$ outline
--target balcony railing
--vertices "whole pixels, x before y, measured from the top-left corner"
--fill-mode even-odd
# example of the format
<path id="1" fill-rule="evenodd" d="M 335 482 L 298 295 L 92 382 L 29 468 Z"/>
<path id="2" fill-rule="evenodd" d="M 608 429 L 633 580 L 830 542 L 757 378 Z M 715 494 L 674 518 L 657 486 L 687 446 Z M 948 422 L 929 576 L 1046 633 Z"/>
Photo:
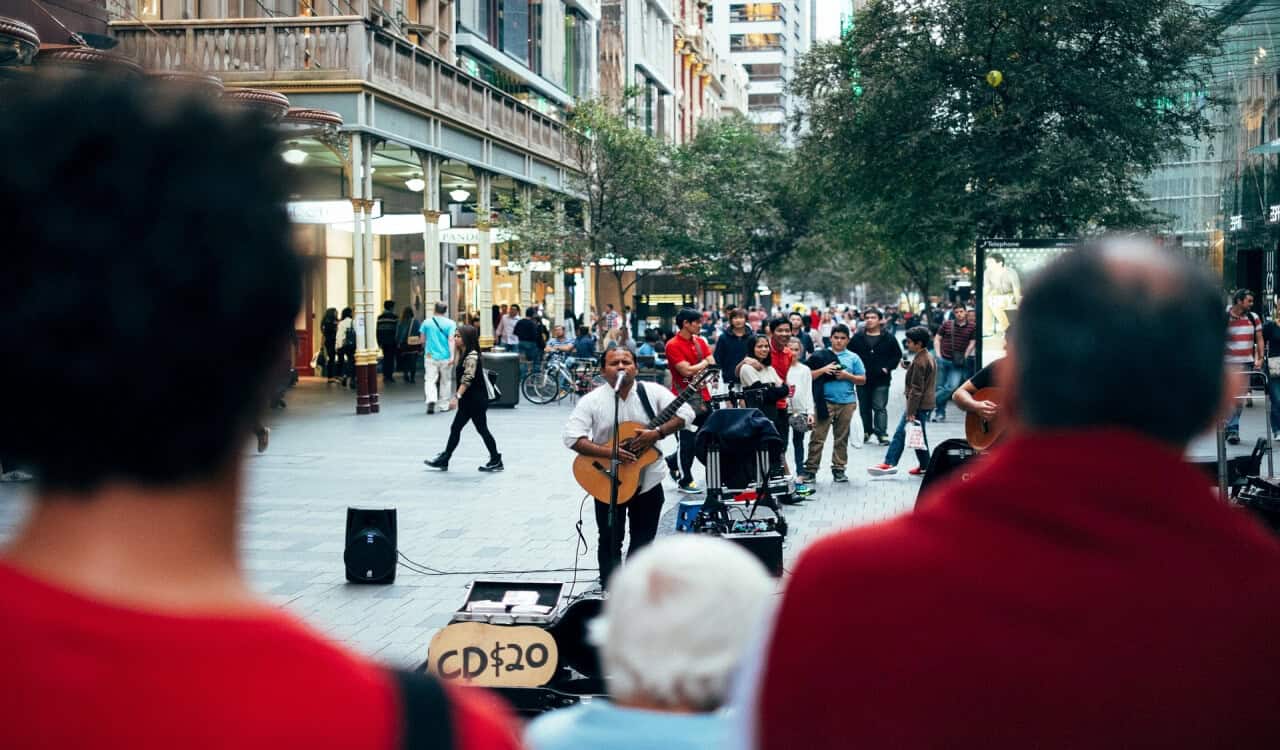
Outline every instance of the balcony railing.
<path id="1" fill-rule="evenodd" d="M 313 81 L 367 81 L 412 102 L 543 157 L 573 167 L 564 125 L 403 39 L 368 24 L 358 16 L 329 17 L 151 21 L 144 25 L 135 21 L 113 21 L 112 28 L 120 49 L 150 70 L 201 69 L 217 74 L 230 85 L 252 82 L 262 84 Z"/>

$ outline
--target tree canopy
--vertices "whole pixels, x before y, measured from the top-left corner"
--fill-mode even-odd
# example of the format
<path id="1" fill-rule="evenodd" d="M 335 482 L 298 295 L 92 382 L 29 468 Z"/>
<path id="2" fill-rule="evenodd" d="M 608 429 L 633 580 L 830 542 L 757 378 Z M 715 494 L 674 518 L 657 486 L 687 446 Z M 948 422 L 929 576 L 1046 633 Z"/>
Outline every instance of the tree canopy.
<path id="1" fill-rule="evenodd" d="M 840 42 L 816 46 L 803 60 L 791 85 L 804 103 L 795 125 L 802 129 L 800 158 L 810 179 L 822 186 L 821 227 L 839 241 L 856 242 L 876 261 L 902 269 L 924 293 L 943 273 L 963 263 L 978 236 L 1065 236 L 1111 228 L 1147 227 L 1160 219 L 1143 203 L 1140 179 L 1171 153 L 1210 131 L 1207 58 L 1215 50 L 1219 31 L 1205 8 L 1183 0 L 870 0 Z"/>

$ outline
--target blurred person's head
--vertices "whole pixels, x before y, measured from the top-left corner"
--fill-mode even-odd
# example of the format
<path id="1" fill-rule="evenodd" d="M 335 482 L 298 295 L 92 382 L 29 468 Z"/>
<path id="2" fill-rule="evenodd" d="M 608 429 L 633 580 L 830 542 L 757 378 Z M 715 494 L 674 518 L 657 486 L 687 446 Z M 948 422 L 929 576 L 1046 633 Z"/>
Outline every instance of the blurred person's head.
<path id="1" fill-rule="evenodd" d="M 750 340 L 748 344 L 748 351 L 750 356 L 762 364 L 767 365 L 771 364 L 770 354 L 772 350 L 769 337 L 764 335 L 755 335 Z"/>
<path id="2" fill-rule="evenodd" d="M 434 313 L 437 315 L 443 315 L 447 313 L 447 305 L 444 301 L 439 301 L 434 304 Z"/>
<path id="3" fill-rule="evenodd" d="M 458 342 L 463 356 L 473 351 L 479 352 L 479 329 L 473 325 L 463 325 L 458 327 L 455 333 L 455 337 Z"/>
<path id="4" fill-rule="evenodd" d="M 830 336 L 832 350 L 836 352 L 844 351 L 847 347 L 850 340 L 850 328 L 844 324 L 836 324 L 832 329 Z"/>
<path id="5" fill-rule="evenodd" d="M 931 338 L 928 328 L 921 326 L 914 326 L 907 331 L 905 335 L 905 341 L 910 352 L 918 352 L 927 348 Z"/>
<path id="6" fill-rule="evenodd" d="M 279 135 L 258 116 L 232 113 L 211 101 L 146 85 L 85 74 L 48 81 L 39 76 L 0 84 L 0 224 L 5 230 L 4 273 L 0 275 L 0 299 L 20 323 L 0 328 L 0 347 L 6 352 L 5 391 L 12 394 L 51 394 L 46 398 L 15 398 L 5 409 L 0 452 L 34 468 L 43 491 L 83 496 L 107 485 L 140 488 L 176 488 L 235 476 L 239 452 L 283 371 L 301 298 L 302 270 L 290 240 L 288 168 L 279 156 Z M 210 356 L 207 338 L 192 331 L 214 332 L 219 338 L 219 356 Z M 84 336 L 84 310 L 94 310 L 93 335 Z"/>
<path id="7" fill-rule="evenodd" d="M 564 326 L 558 324 L 553 327 L 552 332 L 554 338 L 563 338 L 565 331 Z"/>
<path id="8" fill-rule="evenodd" d="M 734 308 L 729 314 L 729 320 L 731 328 L 736 332 L 740 332 L 745 329 L 747 322 L 747 311 L 743 308 Z"/>
<path id="9" fill-rule="evenodd" d="M 1019 422 L 1031 429 L 1054 430 L 1096 427 L 1127 428 L 1180 448 L 1210 425 L 1224 398 L 1223 353 L 1225 329 L 1219 294 L 1207 275 L 1182 257 L 1159 249 L 1147 238 L 1103 238 L 1055 259 L 1034 277 L 1021 301 L 1017 326 L 1008 331 L 1010 372 Z M 1151 372 L 1162 373 L 1157 381 L 1150 381 Z"/>
<path id="10" fill-rule="evenodd" d="M 791 321 L 784 317 L 776 317 L 769 321 L 768 330 L 774 339 L 775 345 L 779 349 L 785 346 L 787 340 L 789 340 L 793 332 Z M 796 333 L 800 333 L 797 329 Z"/>
<path id="11" fill-rule="evenodd" d="M 341 319 L 348 319 L 353 317 L 352 308 L 348 307 L 343 307 L 341 314 Z"/>
<path id="12" fill-rule="evenodd" d="M 1237 314 L 1241 314 L 1250 311 L 1254 303 L 1254 295 L 1250 290 L 1241 288 L 1235 291 L 1232 296 L 1233 308 Z"/>
<path id="13" fill-rule="evenodd" d="M 403 310 L 400 317 L 402 322 L 411 322 L 415 316 L 414 308 L 410 305 L 406 305 Z"/>
<path id="14" fill-rule="evenodd" d="M 395 304 L 394 300 L 386 300 L 384 303 L 384 312 L 393 312 L 395 308 Z"/>
<path id="15" fill-rule="evenodd" d="M 322 322 L 329 322 L 336 323 L 338 319 L 338 312 L 336 308 L 331 307 L 325 310 Z"/>
<path id="16" fill-rule="evenodd" d="M 679 535 L 662 538 L 641 550 L 611 577 L 602 617 L 592 623 L 591 640 L 600 650 L 611 696 L 620 705 L 670 711 L 711 712 L 724 705 L 732 677 L 770 607 L 775 585 L 760 561 L 737 545 L 707 536 Z"/>
<path id="17" fill-rule="evenodd" d="M 590 334 L 589 328 L 585 326 L 577 326 L 576 333 L 579 338 L 591 335 Z"/>
<path id="18" fill-rule="evenodd" d="M 700 312 L 691 308 L 683 308 L 676 315 L 677 332 L 690 337 L 697 335 L 700 329 L 702 317 Z"/>
<path id="19" fill-rule="evenodd" d="M 799 360 L 803 358 L 804 350 L 803 342 L 797 336 L 792 336 L 787 343 L 787 348 L 796 359 Z"/>

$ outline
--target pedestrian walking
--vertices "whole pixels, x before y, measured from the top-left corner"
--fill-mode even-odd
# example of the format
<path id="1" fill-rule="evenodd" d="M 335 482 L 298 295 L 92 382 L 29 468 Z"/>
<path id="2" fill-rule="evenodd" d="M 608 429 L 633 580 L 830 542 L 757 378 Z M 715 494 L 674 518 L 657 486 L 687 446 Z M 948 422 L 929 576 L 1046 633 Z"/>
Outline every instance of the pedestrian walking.
<path id="1" fill-rule="evenodd" d="M 930 339 L 927 327 L 915 326 L 906 331 L 906 340 L 910 362 L 904 360 L 903 365 L 907 370 L 904 387 L 906 403 L 903 415 L 892 439 L 883 462 L 868 468 L 869 475 L 878 476 L 897 473 L 896 467 L 906 446 L 906 432 L 909 425 L 918 426 L 926 443 L 926 448 L 915 448 L 918 466 L 908 472 L 914 476 L 921 476 L 928 465 L 927 432 L 925 426 L 934 407 L 937 369 L 933 358 L 927 349 Z"/>
<path id="2" fill-rule="evenodd" d="M 518 305 L 513 304 L 508 306 L 506 314 L 502 317 L 495 333 L 498 341 L 506 351 L 519 352 L 519 340 L 515 332 L 516 325 L 521 321 L 521 311 Z"/>
<path id="3" fill-rule="evenodd" d="M 878 308 L 870 308 L 863 313 L 863 330 L 853 336 L 849 348 L 865 363 L 867 378 L 866 383 L 857 387 L 859 410 L 865 443 L 878 439 L 881 445 L 888 445 L 890 441 L 887 433 L 887 404 L 893 371 L 899 366 L 902 350 L 895 337 L 884 330 L 883 325 L 884 316 Z"/>
<path id="4" fill-rule="evenodd" d="M 454 334 L 458 325 L 447 316 L 447 304 L 441 301 L 434 304 L 434 315 L 422 323 L 419 330 L 422 337 L 424 349 L 424 398 L 428 415 L 437 411 L 445 412 L 450 408 L 450 398 L 452 393 L 454 357 L 453 352 Z"/>
<path id="5" fill-rule="evenodd" d="M 850 334 L 847 326 L 841 324 L 833 327 L 831 338 L 831 348 L 817 353 L 810 358 L 811 375 L 822 387 L 822 406 L 816 406 L 816 419 L 802 475 L 796 479 L 804 484 L 814 484 L 827 437 L 834 426 L 834 432 L 831 464 L 833 482 L 844 483 L 848 481 L 846 472 L 848 443 L 851 423 L 857 413 L 857 399 L 856 386 L 866 382 L 865 366 L 860 357 L 848 349 Z"/>
<path id="6" fill-rule="evenodd" d="M 1252 312 L 1255 297 L 1249 289 L 1239 289 L 1233 295 L 1232 305 L 1227 308 L 1227 340 L 1225 358 L 1228 367 L 1246 373 L 1262 370 L 1264 346 L 1261 322 L 1258 316 Z M 1234 445 L 1240 443 L 1239 424 L 1243 405 L 1238 397 L 1234 402 L 1234 407 L 1225 427 L 1226 441 Z M 1243 378 L 1247 388 L 1251 383 L 1251 376 L 1246 374 Z"/>
<path id="7" fill-rule="evenodd" d="M 384 303 L 383 312 L 377 317 L 375 330 L 377 343 L 382 352 L 382 371 L 384 383 L 395 383 L 394 374 L 398 359 L 398 350 L 396 334 L 399 323 L 398 317 L 395 312 L 395 302 L 387 299 Z"/>
<path id="8" fill-rule="evenodd" d="M 935 401 L 935 408 L 932 421 L 945 423 L 946 415 L 945 407 L 952 394 L 966 379 L 969 358 L 973 355 L 976 345 L 976 328 L 969 318 L 967 309 L 962 305 L 958 305 L 953 309 L 951 318 L 941 323 L 934 338 L 934 344 L 939 370 Z"/>
<path id="9" fill-rule="evenodd" d="M 396 337 L 398 356 L 398 368 L 404 375 L 407 383 L 414 384 L 419 361 L 422 357 L 423 349 L 423 340 L 420 332 L 421 322 L 417 317 L 413 306 L 409 305 L 404 308 L 396 332 Z"/>
<path id="10" fill-rule="evenodd" d="M 425 459 L 424 464 L 446 472 L 452 455 L 459 443 L 462 429 L 471 421 L 489 453 L 489 461 L 477 469 L 482 472 L 498 472 L 505 469 L 494 438 L 487 426 L 487 412 L 489 400 L 479 350 L 479 331 L 475 326 L 459 326 L 454 335 L 455 345 L 459 352 L 459 360 L 454 373 L 458 385 L 456 394 L 450 401 L 450 407 L 456 409 L 445 450 L 432 459 Z"/>
<path id="11" fill-rule="evenodd" d="M 339 345 L 338 354 L 338 370 L 341 374 L 341 384 L 345 387 L 349 385 L 353 390 L 357 387 L 354 370 L 354 359 L 357 343 L 356 329 L 351 307 L 344 307 L 337 328 L 335 337 Z"/>
<path id="12" fill-rule="evenodd" d="M 337 340 L 338 324 L 338 312 L 336 308 L 330 307 L 325 311 L 321 323 L 322 344 L 325 360 L 324 371 L 328 383 L 338 382 L 341 372 L 341 367 L 338 361 L 338 355 L 339 349 Z"/>

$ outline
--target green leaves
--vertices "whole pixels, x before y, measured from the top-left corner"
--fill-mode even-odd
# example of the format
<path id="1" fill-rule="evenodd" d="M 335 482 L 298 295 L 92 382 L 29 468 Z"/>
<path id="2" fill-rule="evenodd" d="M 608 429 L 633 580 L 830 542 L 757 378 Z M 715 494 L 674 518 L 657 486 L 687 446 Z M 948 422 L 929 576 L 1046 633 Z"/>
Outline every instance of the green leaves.
<path id="1" fill-rule="evenodd" d="M 1070 235 L 1106 227 L 1143 227 L 1158 219 L 1143 206 L 1139 179 L 1169 153 L 1182 151 L 1184 142 L 1209 133 L 1205 99 L 1190 93 L 1207 89 L 1205 60 L 1215 48 L 1218 31 L 1203 8 L 1182 0 L 1070 0 L 1053 4 L 1029 0 L 939 0 L 935 2 L 871 1 L 857 16 L 857 25 L 838 43 L 817 46 L 803 61 L 791 86 L 804 100 L 800 157 L 809 179 L 825 189 L 817 191 L 823 227 L 861 226 L 880 239 L 862 250 L 908 273 L 918 286 L 956 266 L 981 235 L 1032 236 Z"/>

